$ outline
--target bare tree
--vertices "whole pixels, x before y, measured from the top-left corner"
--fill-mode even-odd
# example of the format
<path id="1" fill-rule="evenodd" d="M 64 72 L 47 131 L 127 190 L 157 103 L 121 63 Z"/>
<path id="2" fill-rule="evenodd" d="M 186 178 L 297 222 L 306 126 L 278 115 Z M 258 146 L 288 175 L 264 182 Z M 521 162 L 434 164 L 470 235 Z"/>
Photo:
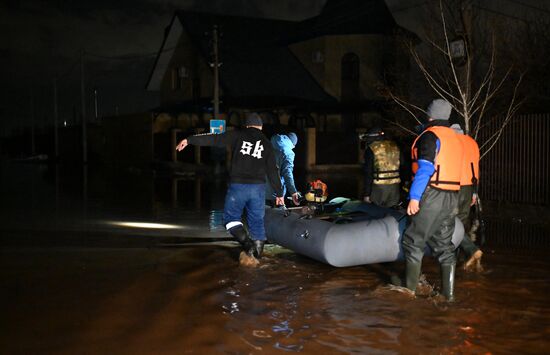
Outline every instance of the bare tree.
<path id="1" fill-rule="evenodd" d="M 437 16 L 441 22 L 432 21 L 439 26 L 431 33 L 427 31 L 426 41 L 431 49 L 425 53 L 420 51 L 410 41 L 406 44 L 413 59 L 430 89 L 438 96 L 448 101 L 459 116 L 465 132 L 477 139 L 481 139 L 479 132 L 493 120 L 499 120 L 498 129 L 485 137 L 479 144 L 482 158 L 491 150 L 515 115 L 522 101 L 518 99 L 518 90 L 524 74 L 512 79 L 513 65 L 509 65 L 504 71 L 497 67 L 498 51 L 496 34 L 488 35 L 489 41 L 485 44 L 485 37 L 475 35 L 475 21 L 472 0 L 439 1 Z M 390 89 L 385 92 L 394 102 L 417 120 L 416 115 L 425 112 L 422 108 L 396 94 Z M 493 104 L 504 101 L 498 99 L 507 96 L 506 104 L 497 106 Z M 474 39 L 479 39 L 478 47 L 474 47 Z M 451 27 L 449 21 L 455 22 Z"/>

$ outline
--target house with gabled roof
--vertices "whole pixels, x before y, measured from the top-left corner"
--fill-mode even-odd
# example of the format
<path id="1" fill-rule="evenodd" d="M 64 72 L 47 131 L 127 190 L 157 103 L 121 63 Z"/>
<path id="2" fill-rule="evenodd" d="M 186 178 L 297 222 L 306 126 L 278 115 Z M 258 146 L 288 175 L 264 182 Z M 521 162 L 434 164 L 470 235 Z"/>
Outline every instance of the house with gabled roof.
<path id="1" fill-rule="evenodd" d="M 146 89 L 160 92 L 160 111 L 176 113 L 180 110 L 202 110 L 208 107 L 213 95 L 212 40 L 212 27 L 217 26 L 219 32 L 220 84 L 222 108 L 275 109 L 283 108 L 320 112 L 328 110 L 335 112 L 345 104 L 373 104 L 380 100 L 376 89 L 387 77 L 388 69 L 406 65 L 409 59 L 400 52 L 396 37 L 406 32 L 397 25 L 383 0 L 328 0 L 319 15 L 303 21 L 291 21 L 243 17 L 185 11 L 176 12 L 166 32 Z"/>
<path id="2" fill-rule="evenodd" d="M 381 119 L 387 103 L 377 89 L 397 77 L 395 73 L 408 71 L 409 58 L 399 44 L 401 36 L 412 35 L 397 25 L 383 0 L 328 0 L 318 15 L 302 21 L 291 21 L 233 16 L 189 11 L 177 11 L 167 29 L 147 84 L 147 90 L 160 91 L 160 105 L 154 111 L 165 120 L 158 126 L 185 129 L 201 126 L 206 127 L 212 115 L 214 85 L 213 50 L 213 28 L 217 29 L 217 50 L 219 61 L 219 81 L 222 118 L 228 119 L 228 125 L 239 125 L 242 111 L 251 110 L 262 112 L 267 123 L 284 124 L 299 127 L 315 127 L 320 131 L 351 131 L 377 123 Z M 402 80 L 400 85 L 407 85 L 406 80 Z"/>

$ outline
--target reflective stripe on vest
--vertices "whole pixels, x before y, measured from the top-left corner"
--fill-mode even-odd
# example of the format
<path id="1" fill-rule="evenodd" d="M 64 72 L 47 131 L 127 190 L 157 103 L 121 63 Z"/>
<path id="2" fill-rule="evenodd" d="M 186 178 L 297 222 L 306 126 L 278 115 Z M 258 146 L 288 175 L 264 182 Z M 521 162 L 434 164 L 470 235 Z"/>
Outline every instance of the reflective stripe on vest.
<path id="1" fill-rule="evenodd" d="M 371 150 L 372 150 L 374 158 L 373 167 L 373 183 L 383 185 L 396 184 L 401 182 L 399 175 L 400 153 L 398 145 L 394 142 L 390 140 L 384 140 L 380 141 L 376 141 L 368 145 Z"/>
<path id="2" fill-rule="evenodd" d="M 451 128 L 443 126 L 433 126 L 428 128 L 419 136 L 417 137 L 412 146 L 411 153 L 413 163 L 412 166 L 413 177 L 418 169 L 417 157 L 418 157 L 416 144 L 421 135 L 429 131 L 436 135 L 440 143 L 440 147 L 434 162 L 435 171 L 430 180 L 429 185 L 443 190 L 458 191 L 460 188 L 460 182 L 462 170 L 463 149 L 462 144 L 457 135 Z"/>
<path id="3" fill-rule="evenodd" d="M 479 150 L 478 145 L 475 140 L 471 137 L 467 135 L 461 134 L 457 134 L 463 146 L 464 157 L 463 158 L 463 165 L 460 182 L 461 186 L 476 185 L 479 179 L 479 164 L 480 154 Z"/>

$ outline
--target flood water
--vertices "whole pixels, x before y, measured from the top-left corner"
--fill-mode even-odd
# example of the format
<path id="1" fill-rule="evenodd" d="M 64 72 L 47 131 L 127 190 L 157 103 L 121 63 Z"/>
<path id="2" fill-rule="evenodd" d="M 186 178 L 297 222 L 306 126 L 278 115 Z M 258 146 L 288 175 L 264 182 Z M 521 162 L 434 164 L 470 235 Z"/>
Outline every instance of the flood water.
<path id="1" fill-rule="evenodd" d="M 326 354 L 365 353 L 369 354 L 418 353 L 426 354 L 485 353 L 504 354 L 547 353 L 550 346 L 550 265 L 548 235 L 541 228 L 538 236 L 522 235 L 523 225 L 510 221 L 488 221 L 487 243 L 483 246 L 484 273 L 465 273 L 458 267 L 454 304 L 448 304 L 426 296 L 411 299 L 386 287 L 390 273 L 402 270 L 402 263 L 381 264 L 339 269 L 322 264 L 274 245 L 268 246 L 260 267 L 253 269 L 238 266 L 238 247 L 223 232 L 221 221 L 225 182 L 211 178 L 165 177 L 137 171 L 123 173 L 89 168 L 85 171 L 35 165 L 3 164 L 1 170 L 0 240 L 2 244 L 0 262 L 1 308 L 0 354 L 187 354 L 231 353 L 235 354 L 296 352 Z M 438 264 L 426 257 L 423 270 L 430 284 L 439 285 Z M 328 181 L 336 193 L 353 193 L 355 184 Z M 515 223 L 513 228 L 501 228 L 507 223 Z M 155 223 L 149 225 L 127 223 Z"/>

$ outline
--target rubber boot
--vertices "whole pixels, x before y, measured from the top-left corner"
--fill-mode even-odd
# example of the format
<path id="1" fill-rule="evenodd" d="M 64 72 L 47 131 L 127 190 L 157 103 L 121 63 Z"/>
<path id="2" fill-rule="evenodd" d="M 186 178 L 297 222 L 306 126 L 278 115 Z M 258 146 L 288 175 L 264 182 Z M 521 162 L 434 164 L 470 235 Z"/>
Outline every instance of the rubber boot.
<path id="1" fill-rule="evenodd" d="M 242 225 L 238 225 L 238 226 L 233 227 L 228 230 L 230 234 L 234 237 L 234 239 L 240 243 L 242 247 L 245 252 L 249 251 L 252 248 L 253 244 L 246 231 Z"/>
<path id="2" fill-rule="evenodd" d="M 455 272 L 456 264 L 442 264 L 441 267 L 442 289 L 442 294 L 446 297 L 447 301 L 452 302 L 454 301 L 454 284 Z"/>
<path id="3" fill-rule="evenodd" d="M 249 254 L 250 256 L 254 256 L 256 259 L 260 259 L 263 253 L 263 252 L 265 241 L 261 240 L 255 240 L 253 241 L 253 245 L 249 250 Z"/>
<path id="4" fill-rule="evenodd" d="M 405 286 L 407 288 L 414 292 L 416 291 L 416 287 L 417 287 L 420 275 L 421 269 L 421 263 L 409 262 L 407 261 L 406 265 Z"/>
<path id="5" fill-rule="evenodd" d="M 468 259 L 464 264 L 464 270 L 470 272 L 474 271 L 478 272 L 482 272 L 483 268 L 481 264 L 481 259 L 483 255 L 483 253 L 481 250 L 477 249 Z"/>
<path id="6" fill-rule="evenodd" d="M 400 276 L 396 275 L 391 275 L 390 278 L 390 284 L 400 287 L 404 287 L 404 282 Z"/>

